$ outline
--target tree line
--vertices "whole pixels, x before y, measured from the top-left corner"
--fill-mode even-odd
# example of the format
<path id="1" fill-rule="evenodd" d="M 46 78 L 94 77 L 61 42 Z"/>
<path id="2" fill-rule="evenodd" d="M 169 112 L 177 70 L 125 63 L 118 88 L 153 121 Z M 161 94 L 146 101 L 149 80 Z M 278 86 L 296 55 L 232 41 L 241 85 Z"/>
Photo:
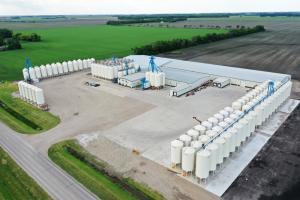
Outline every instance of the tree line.
<path id="1" fill-rule="evenodd" d="M 188 19 L 186 18 L 152 18 L 148 19 L 139 19 L 123 20 L 111 20 L 107 21 L 106 25 L 123 25 L 130 24 L 147 23 L 164 22 L 169 22 L 169 23 L 173 22 L 184 21 Z"/>
<path id="2" fill-rule="evenodd" d="M 259 25 L 252 28 L 233 29 L 226 33 L 216 34 L 217 33 L 208 34 L 204 36 L 197 36 L 193 37 L 190 39 L 179 39 L 181 38 L 165 41 L 158 41 L 151 44 L 133 48 L 133 52 L 138 55 L 153 55 L 167 52 L 183 48 L 185 48 L 198 45 L 222 40 L 230 38 L 238 37 L 249 34 L 266 31 L 265 30 L 264 26 Z"/>
<path id="3" fill-rule="evenodd" d="M 20 41 L 24 41 L 35 42 L 41 41 L 41 36 L 35 33 L 33 33 L 26 35 L 21 33 L 13 34 L 13 31 L 8 29 L 0 29 L 0 51 L 8 50 L 21 49 L 22 47 Z"/>

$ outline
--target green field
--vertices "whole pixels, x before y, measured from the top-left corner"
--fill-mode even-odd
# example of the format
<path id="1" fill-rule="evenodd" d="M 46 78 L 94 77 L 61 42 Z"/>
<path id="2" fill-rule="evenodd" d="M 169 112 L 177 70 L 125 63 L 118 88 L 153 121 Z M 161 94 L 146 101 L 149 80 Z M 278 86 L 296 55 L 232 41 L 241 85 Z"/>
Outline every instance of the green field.
<path id="1" fill-rule="evenodd" d="M 45 191 L 30 177 L 14 162 L 4 150 L 0 146 L 0 200 L 41 200 L 41 199 L 45 200 L 49 200 L 51 199 Z"/>
<path id="2" fill-rule="evenodd" d="M 127 26 L 87 26 L 63 28 L 57 28 L 38 30 L 27 30 L 22 32 L 29 33 L 36 32 L 42 36 L 42 42 L 34 43 L 22 43 L 23 49 L 19 50 L 0 52 L 0 80 L 16 80 L 22 78 L 21 68 L 22 70 L 26 58 L 30 58 L 33 64 L 34 65 L 38 65 L 74 59 L 94 57 L 99 59 L 112 57 L 113 55 L 118 56 L 125 56 L 132 53 L 131 48 L 151 43 L 160 40 L 168 40 L 176 38 L 190 38 L 197 35 L 204 35 L 210 33 L 223 33 L 227 30 L 205 29 L 192 29 L 170 28 L 131 27 Z"/>
<path id="3" fill-rule="evenodd" d="M 28 134 L 34 134 L 46 131 L 56 126 L 60 121 L 59 117 L 54 116 L 48 112 L 43 111 L 25 102 L 18 98 L 12 97 L 12 93 L 18 90 L 16 84 L 10 83 L 0 83 L 0 120 L 9 126 L 9 127 L 18 132 Z"/>
<path id="4" fill-rule="evenodd" d="M 99 161 L 93 156 L 86 151 L 74 140 L 68 140 L 54 145 L 48 150 L 48 154 L 51 159 L 68 173 L 81 183 L 92 192 L 100 198 L 104 200 L 136 200 L 140 199 L 151 200 L 164 200 L 164 197 L 143 184 L 138 183 L 131 179 L 108 175 L 105 171 L 107 164 Z"/>

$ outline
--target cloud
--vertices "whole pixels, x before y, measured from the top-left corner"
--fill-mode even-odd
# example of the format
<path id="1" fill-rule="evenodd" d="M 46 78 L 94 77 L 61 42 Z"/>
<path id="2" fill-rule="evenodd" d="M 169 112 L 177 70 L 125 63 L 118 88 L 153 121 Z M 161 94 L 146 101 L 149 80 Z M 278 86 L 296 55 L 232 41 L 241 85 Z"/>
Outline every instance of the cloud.
<path id="1" fill-rule="evenodd" d="M 52 14 L 125 14 L 148 13 L 196 13 L 219 12 L 242 12 L 285 11 L 297 11 L 300 7 L 300 0 L 229 0 L 0 0 L 0 15 L 29 15 Z"/>

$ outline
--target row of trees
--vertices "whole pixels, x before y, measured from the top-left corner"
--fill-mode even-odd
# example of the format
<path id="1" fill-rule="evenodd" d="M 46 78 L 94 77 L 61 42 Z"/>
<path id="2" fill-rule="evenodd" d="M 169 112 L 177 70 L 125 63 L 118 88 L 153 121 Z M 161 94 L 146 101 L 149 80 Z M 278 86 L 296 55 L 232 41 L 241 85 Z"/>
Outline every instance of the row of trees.
<path id="1" fill-rule="evenodd" d="M 214 33 L 205 35 L 206 36 L 196 36 L 191 39 L 175 39 L 167 41 L 158 41 L 151 44 L 133 48 L 133 52 L 138 55 L 153 55 L 166 52 L 198 45 L 222 40 L 241 36 L 249 34 L 254 33 L 265 31 L 265 30 L 264 26 L 260 26 L 260 25 L 253 28 L 251 28 L 233 29 L 226 33 L 218 34 Z"/>
<path id="2" fill-rule="evenodd" d="M 18 39 L 14 38 L 13 35 L 13 31 L 12 31 L 8 29 L 0 29 L 0 50 L 6 50 L 21 49 L 22 47 Z"/>
<path id="3" fill-rule="evenodd" d="M 37 42 L 41 41 L 41 36 L 35 33 L 32 33 L 28 35 L 25 35 L 21 33 L 18 33 L 14 35 L 14 39 L 15 38 L 19 40 L 33 42 Z"/>
<path id="4" fill-rule="evenodd" d="M 13 34 L 13 31 L 8 29 L 0 29 L 0 50 L 6 50 L 21 49 L 22 47 L 20 41 L 24 41 L 35 42 L 41 41 L 41 36 L 35 33 L 32 33 L 28 35 L 25 35 L 21 33 Z"/>
<path id="5" fill-rule="evenodd" d="M 147 23 L 164 22 L 171 22 L 184 21 L 187 19 L 185 18 L 152 18 L 148 19 L 140 19 L 124 20 L 118 20 L 114 21 L 114 20 L 107 21 L 106 25 L 123 25 L 130 24 Z"/>

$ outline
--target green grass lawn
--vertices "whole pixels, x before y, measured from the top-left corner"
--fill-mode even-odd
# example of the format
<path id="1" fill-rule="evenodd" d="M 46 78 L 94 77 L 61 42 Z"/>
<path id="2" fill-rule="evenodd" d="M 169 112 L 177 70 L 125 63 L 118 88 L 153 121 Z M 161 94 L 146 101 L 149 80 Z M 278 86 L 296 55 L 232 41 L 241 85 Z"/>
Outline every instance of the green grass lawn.
<path id="1" fill-rule="evenodd" d="M 0 84 L 0 116 L 0 120 L 9 126 L 9 127 L 18 132 L 28 134 L 33 134 L 43 132 L 52 128 L 56 126 L 60 121 L 59 117 L 54 116 L 48 112 L 43 111 L 19 99 L 12 96 L 12 93 L 18 90 L 17 86 L 16 84 L 7 82 Z M 9 112 L 1 106 L 3 103 L 16 114 L 15 115 Z M 39 126 L 36 128 L 34 125 Z"/>
<path id="2" fill-rule="evenodd" d="M 29 176 L 14 162 L 4 150 L 0 146 L 0 200 L 49 200 L 51 199 L 45 191 Z"/>
<path id="3" fill-rule="evenodd" d="M 176 38 L 190 38 L 197 35 L 205 35 L 209 33 L 223 33 L 227 30 L 205 29 L 192 29 L 170 28 L 133 27 L 127 26 L 111 26 L 104 25 L 100 26 L 85 26 L 62 28 L 58 28 L 35 30 L 27 30 L 22 32 L 29 33 L 35 32 L 42 36 L 42 42 L 34 43 L 22 43 L 23 49 L 10 51 L 0 52 L 0 80 L 14 80 L 21 79 L 22 77 L 21 69 L 23 68 L 26 58 L 30 58 L 33 64 L 34 65 L 38 65 L 75 59 L 92 57 L 99 58 L 106 58 L 114 56 L 125 56 L 132 53 L 132 48 L 154 42 L 160 40 L 168 40 Z"/>
<path id="4" fill-rule="evenodd" d="M 100 198 L 104 200 L 136 200 L 140 199 L 159 200 L 164 200 L 163 196 L 144 185 L 136 182 L 131 179 L 127 178 L 119 178 L 110 176 L 106 173 L 104 168 L 108 165 L 99 161 L 93 156 L 86 151 L 74 140 L 69 140 L 67 141 L 61 142 L 54 145 L 48 150 L 48 154 L 51 159 L 68 173 L 81 183 L 92 192 Z"/>

